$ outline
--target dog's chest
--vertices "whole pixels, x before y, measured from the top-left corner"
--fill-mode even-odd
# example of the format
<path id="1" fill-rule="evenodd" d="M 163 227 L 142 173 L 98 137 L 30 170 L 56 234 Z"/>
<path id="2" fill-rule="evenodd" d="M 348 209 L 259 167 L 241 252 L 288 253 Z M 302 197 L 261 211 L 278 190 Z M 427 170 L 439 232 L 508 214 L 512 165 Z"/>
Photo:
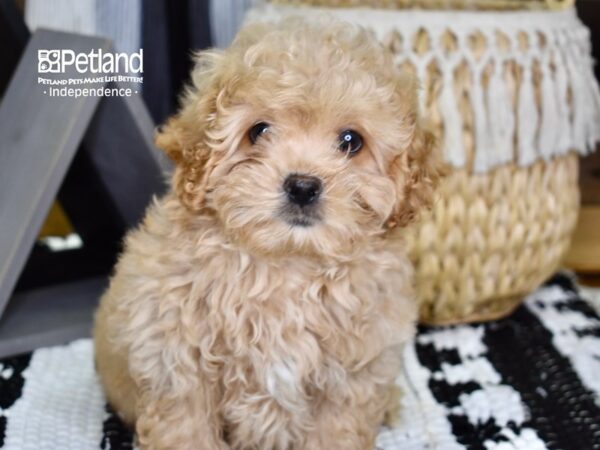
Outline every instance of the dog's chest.
<path id="1" fill-rule="evenodd" d="M 279 406 L 296 411 L 309 408 L 309 398 L 314 391 L 327 390 L 329 386 L 339 384 L 348 371 L 377 357 L 385 347 L 393 345 L 395 340 L 393 332 L 398 315 L 392 308 L 386 284 L 391 283 L 377 270 L 362 270 L 357 273 L 325 273 L 315 270 L 275 270 L 271 267 L 257 267 L 238 278 L 235 289 L 212 289 L 222 296 L 208 302 L 218 308 L 222 322 L 220 331 L 224 344 L 223 350 L 228 354 L 223 369 L 226 388 L 235 393 L 231 395 L 230 401 L 237 411 L 241 405 L 259 407 L 263 402 L 276 401 Z"/>

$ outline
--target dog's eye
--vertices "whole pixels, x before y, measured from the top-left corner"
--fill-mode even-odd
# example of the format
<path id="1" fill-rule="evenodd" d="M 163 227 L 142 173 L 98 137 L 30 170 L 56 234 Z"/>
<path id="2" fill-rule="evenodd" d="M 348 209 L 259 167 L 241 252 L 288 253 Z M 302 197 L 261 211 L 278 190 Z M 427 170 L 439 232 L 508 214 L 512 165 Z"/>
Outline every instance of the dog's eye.
<path id="1" fill-rule="evenodd" d="M 339 134 L 338 139 L 338 147 L 340 151 L 342 151 L 350 156 L 352 156 L 359 152 L 363 145 L 363 140 L 360 134 L 353 130 L 345 130 Z"/>
<path id="2" fill-rule="evenodd" d="M 269 124 L 265 122 L 260 122 L 252 126 L 248 132 L 248 136 L 251 143 L 251 144 L 255 144 L 258 139 L 259 139 L 261 135 L 268 131 L 269 127 Z"/>

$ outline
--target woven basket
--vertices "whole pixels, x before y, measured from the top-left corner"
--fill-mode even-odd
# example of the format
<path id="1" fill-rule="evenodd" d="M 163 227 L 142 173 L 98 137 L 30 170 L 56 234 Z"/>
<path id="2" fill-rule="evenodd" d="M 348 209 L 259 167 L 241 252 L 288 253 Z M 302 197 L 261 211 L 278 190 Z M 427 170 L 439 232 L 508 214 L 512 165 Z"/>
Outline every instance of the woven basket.
<path id="1" fill-rule="evenodd" d="M 441 188 L 440 197 L 433 210 L 421 223 L 411 228 L 405 237 L 416 268 L 416 280 L 419 297 L 421 322 L 443 324 L 495 319 L 510 313 L 526 295 L 538 286 L 556 270 L 569 247 L 570 238 L 578 216 L 579 193 L 577 181 L 578 173 L 578 156 L 572 152 L 548 162 L 539 161 L 525 168 L 508 165 L 495 169 L 484 175 L 473 174 L 466 170 L 455 170 L 447 179 Z"/>
<path id="2" fill-rule="evenodd" d="M 439 199 L 432 212 L 418 224 L 402 232 L 416 269 L 416 281 L 420 307 L 420 318 L 423 323 L 447 324 L 495 319 L 508 314 L 519 305 L 522 299 L 556 271 L 569 247 L 571 235 L 577 222 L 579 200 L 578 177 L 578 156 L 572 152 L 522 166 L 511 160 L 504 164 L 487 166 L 473 173 L 477 154 L 473 107 L 469 98 L 473 87 L 470 68 L 464 63 L 458 63 L 455 68 L 452 88 L 462 120 L 464 167 L 454 169 L 441 186 Z M 432 60 L 421 77 L 424 87 L 424 116 L 428 118 L 438 137 L 443 141 L 446 121 L 439 109 L 443 91 L 440 62 Z M 511 110 L 516 111 L 522 82 L 522 66 L 513 59 L 506 58 L 501 78 L 505 79 Z M 430 35 L 418 30 L 411 43 L 416 55 L 426 55 L 431 50 Z M 470 47 L 474 54 L 483 55 L 489 50 L 489 44 L 482 32 L 469 34 Z M 541 109 L 541 68 L 534 66 L 532 80 L 537 109 Z M 441 34 L 442 47 L 450 56 L 456 49 L 456 36 L 448 31 Z M 390 33 L 383 41 L 392 51 L 398 52 L 398 34 Z M 488 62 L 488 67 L 481 71 L 483 88 L 488 88 L 493 64 Z M 499 32 L 496 45 L 508 52 L 508 37 Z M 416 72 L 416 63 L 404 60 L 401 64 L 406 71 Z"/>
<path id="3" fill-rule="evenodd" d="M 369 28 L 394 53 L 397 64 L 420 79 L 422 86 L 422 108 L 439 138 L 446 159 L 453 169 L 441 187 L 439 200 L 429 214 L 411 228 L 398 231 L 407 242 L 415 267 L 421 322 L 443 324 L 494 319 L 510 313 L 523 298 L 556 270 L 568 248 L 577 217 L 579 201 L 577 152 L 585 153 L 600 139 L 600 94 L 592 73 L 588 31 L 578 20 L 573 10 L 558 12 L 541 11 L 501 12 L 386 11 L 373 9 L 334 8 L 326 9 L 268 5 L 251 13 L 251 20 L 268 20 L 291 14 L 319 15 L 322 11 Z"/>
<path id="4" fill-rule="evenodd" d="M 450 9 L 481 10 L 515 10 L 538 9 L 563 9 L 573 5 L 576 0 L 273 0 L 273 3 L 288 4 L 307 5 L 321 7 L 366 7 L 400 9 L 414 8 L 431 9 Z"/>

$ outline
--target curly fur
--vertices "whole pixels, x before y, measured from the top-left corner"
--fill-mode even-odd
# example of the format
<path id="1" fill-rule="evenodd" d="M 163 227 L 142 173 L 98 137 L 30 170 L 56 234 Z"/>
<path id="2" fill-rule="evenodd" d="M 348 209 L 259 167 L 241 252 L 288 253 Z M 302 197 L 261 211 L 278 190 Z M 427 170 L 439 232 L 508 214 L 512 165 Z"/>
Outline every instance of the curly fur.
<path id="1" fill-rule="evenodd" d="M 140 448 L 147 450 L 254 450 L 372 449 L 376 431 L 393 401 L 393 382 L 399 371 L 400 346 L 412 336 L 416 314 L 411 285 L 412 270 L 400 239 L 390 239 L 390 229 L 409 224 L 419 211 L 430 206 L 439 173 L 430 134 L 422 128 L 417 111 L 415 81 L 397 71 L 390 57 L 367 31 L 342 23 L 308 23 L 296 18 L 277 24 L 250 25 L 241 31 L 233 45 L 223 52 L 200 53 L 180 110 L 160 131 L 156 141 L 176 163 L 170 192 L 150 206 L 143 224 L 126 237 L 125 248 L 96 316 L 95 338 L 97 367 L 111 405 L 137 430 Z M 281 182 L 289 173 L 308 173 L 322 179 L 321 220 L 308 228 L 289 225 L 278 214 L 285 199 Z M 352 159 L 335 148 L 337 134 L 346 127 L 358 130 L 364 138 L 364 149 Z M 259 121 L 270 122 L 271 128 L 254 146 L 249 142 L 246 130 Z"/>

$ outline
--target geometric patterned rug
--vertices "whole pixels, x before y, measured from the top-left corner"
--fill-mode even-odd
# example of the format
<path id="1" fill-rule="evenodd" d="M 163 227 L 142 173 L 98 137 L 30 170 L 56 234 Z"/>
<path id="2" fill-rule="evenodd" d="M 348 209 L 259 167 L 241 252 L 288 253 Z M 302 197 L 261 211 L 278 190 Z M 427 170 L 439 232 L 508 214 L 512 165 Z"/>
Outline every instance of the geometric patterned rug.
<path id="1" fill-rule="evenodd" d="M 600 318 L 597 312 L 581 294 L 569 276 L 558 274 L 535 292 L 508 318 L 488 323 L 445 327 L 421 327 L 413 343 L 407 346 L 404 353 L 404 372 L 398 381 L 404 392 L 400 422 L 396 428 L 381 428 L 376 448 L 385 450 L 600 450 Z M 134 448 L 134 436 L 107 407 L 93 367 L 92 342 L 87 338 L 62 346 L 39 349 L 32 353 L 0 360 L 0 450 L 121 450 Z"/>

